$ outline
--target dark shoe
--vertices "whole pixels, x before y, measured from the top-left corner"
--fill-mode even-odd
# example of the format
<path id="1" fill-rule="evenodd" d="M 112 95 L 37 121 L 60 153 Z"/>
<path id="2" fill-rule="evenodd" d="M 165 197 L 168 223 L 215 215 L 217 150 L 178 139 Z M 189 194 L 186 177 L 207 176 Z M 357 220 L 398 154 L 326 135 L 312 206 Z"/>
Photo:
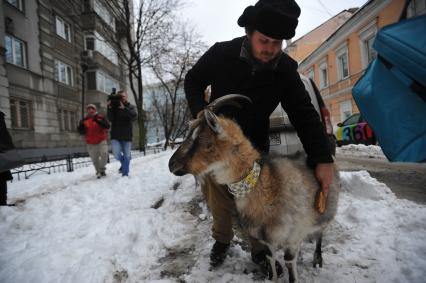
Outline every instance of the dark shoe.
<path id="1" fill-rule="evenodd" d="M 120 173 L 122 173 L 122 167 L 120 167 L 118 171 Z"/>
<path id="2" fill-rule="evenodd" d="M 227 252 L 230 246 L 229 242 L 228 244 L 227 244 L 216 241 L 214 244 L 210 253 L 210 264 L 212 267 L 216 267 L 222 265 L 227 255 Z"/>
<path id="3" fill-rule="evenodd" d="M 101 172 L 101 177 L 105 177 L 106 175 L 106 173 L 105 172 Z"/>
<path id="4" fill-rule="evenodd" d="M 271 253 L 269 249 L 262 251 L 254 255 L 252 253 L 252 261 L 260 267 L 261 271 L 265 276 L 267 278 L 272 281 L 273 275 L 272 267 L 270 263 L 271 262 L 267 259 L 267 255 L 271 256 L 272 253 Z M 283 274 L 283 268 L 279 262 L 275 260 L 275 265 L 278 278 L 282 276 Z"/>
<path id="5" fill-rule="evenodd" d="M 97 180 L 98 179 L 102 178 L 101 177 L 101 173 L 96 173 Z"/>

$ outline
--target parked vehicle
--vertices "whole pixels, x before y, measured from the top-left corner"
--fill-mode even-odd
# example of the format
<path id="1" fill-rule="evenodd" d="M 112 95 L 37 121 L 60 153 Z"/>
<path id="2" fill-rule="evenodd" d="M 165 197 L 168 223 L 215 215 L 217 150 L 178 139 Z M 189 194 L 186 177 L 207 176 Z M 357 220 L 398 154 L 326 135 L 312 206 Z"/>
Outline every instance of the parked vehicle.
<path id="1" fill-rule="evenodd" d="M 376 140 L 373 132 L 371 128 L 368 124 L 363 118 L 360 113 L 356 113 L 347 118 L 344 122 L 336 124 L 338 127 L 336 131 L 337 145 L 340 146 L 348 144 L 364 144 L 368 145 L 372 144 L 376 144 Z"/>
<path id="2" fill-rule="evenodd" d="M 299 151 L 303 151 L 303 147 L 294 127 L 290 122 L 288 116 L 280 104 L 277 107 L 270 116 L 270 152 L 285 155 L 289 155 L 294 154 Z M 313 105 L 320 116 L 321 121 L 323 122 L 326 133 L 329 138 L 331 150 L 334 156 L 336 149 L 336 140 L 333 133 L 333 129 L 330 118 L 330 113 L 325 105 L 318 89 L 312 80 L 300 74 L 301 79 L 304 84 L 306 89 L 310 96 Z"/>

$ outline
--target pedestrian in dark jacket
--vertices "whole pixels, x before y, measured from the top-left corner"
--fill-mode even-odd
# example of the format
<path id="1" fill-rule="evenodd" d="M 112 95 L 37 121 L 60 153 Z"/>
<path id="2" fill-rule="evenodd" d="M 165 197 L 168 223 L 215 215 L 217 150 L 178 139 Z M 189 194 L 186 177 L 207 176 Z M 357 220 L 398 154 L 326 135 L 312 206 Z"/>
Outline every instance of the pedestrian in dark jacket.
<path id="1" fill-rule="evenodd" d="M 0 111 L 0 152 L 2 152 L 15 148 L 13 144 L 12 139 L 8 131 L 5 122 L 5 118 L 4 120 L 5 115 L 4 113 Z M 8 170 L 0 172 L 0 206 L 7 206 L 7 181 L 9 181 L 13 179 L 12 175 L 10 170 Z"/>
<path id="2" fill-rule="evenodd" d="M 260 0 L 256 5 L 247 7 L 238 20 L 238 24 L 246 29 L 246 36 L 213 45 L 199 60 L 187 74 L 184 87 L 190 110 L 194 118 L 207 104 L 203 94 L 207 86 L 211 85 L 211 100 L 230 94 L 241 94 L 247 96 L 254 102 L 250 105 L 245 103 L 240 110 L 230 107 L 221 109 L 221 114 L 236 120 L 241 127 L 244 133 L 258 150 L 264 152 L 269 152 L 269 116 L 280 102 L 297 131 L 308 157 L 308 163 L 314 167 L 316 176 L 325 194 L 333 178 L 333 161 L 324 129 L 319 117 L 312 104 L 297 71 L 297 63 L 282 51 L 282 40 L 293 38 L 300 13 L 300 9 L 294 0 Z M 207 176 L 204 181 L 202 188 L 213 216 L 213 237 L 216 241 L 210 255 L 212 267 L 223 263 L 233 234 L 232 227 L 232 216 L 234 209 L 234 202 L 226 187 L 217 184 Z M 268 270 L 268 262 L 265 257 L 269 252 L 267 248 L 252 239 L 252 260 L 263 267 L 263 271 Z M 282 273 L 282 267 L 278 265 L 278 271 Z"/>
<path id="3" fill-rule="evenodd" d="M 108 149 L 107 140 L 108 130 L 110 127 L 109 123 L 103 115 L 98 114 L 96 106 L 93 104 L 88 104 L 86 110 L 87 110 L 87 114 L 84 119 L 79 122 L 78 130 L 80 134 L 84 135 L 87 146 L 87 149 L 90 157 L 96 170 L 96 175 L 98 179 L 106 175 L 106 165 L 108 158 Z"/>
<path id="4" fill-rule="evenodd" d="M 121 172 L 123 176 L 128 176 L 131 156 L 132 127 L 132 122 L 136 120 L 137 116 L 136 108 L 127 101 L 127 95 L 123 90 L 116 92 L 121 98 L 118 104 L 112 103 L 110 99 L 108 102 L 107 116 L 111 124 L 111 143 L 114 157 L 121 163 L 120 173 Z"/>

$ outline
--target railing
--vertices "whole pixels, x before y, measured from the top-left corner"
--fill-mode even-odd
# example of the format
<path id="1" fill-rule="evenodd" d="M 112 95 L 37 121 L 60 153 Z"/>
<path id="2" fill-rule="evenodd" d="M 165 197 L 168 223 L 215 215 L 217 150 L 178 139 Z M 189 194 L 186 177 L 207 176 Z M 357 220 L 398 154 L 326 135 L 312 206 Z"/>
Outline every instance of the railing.
<path id="1" fill-rule="evenodd" d="M 28 179 L 32 176 L 38 174 L 48 174 L 62 172 L 70 172 L 74 171 L 74 168 L 79 168 L 86 167 L 92 164 L 92 163 L 89 157 L 87 157 L 87 153 L 83 154 L 79 154 L 59 156 L 53 156 L 48 158 L 44 157 L 36 158 L 32 158 L 27 164 L 17 168 L 11 170 L 12 175 L 18 179 L 16 180 Z"/>
<path id="2" fill-rule="evenodd" d="M 35 158 L 29 159 L 27 164 L 23 166 L 16 168 L 12 169 L 11 172 L 14 177 L 14 180 L 28 179 L 32 176 L 40 174 L 47 174 L 49 175 L 53 173 L 64 172 L 72 172 L 76 169 L 91 166 L 92 162 L 87 153 L 74 153 L 76 154 L 63 155 L 47 157 L 46 156 Z M 141 157 L 146 155 L 155 154 L 162 152 L 162 148 L 156 147 L 147 149 L 145 152 L 136 151 L 132 151 L 132 158 Z M 108 164 L 111 161 L 115 162 L 114 158 L 109 154 Z"/>

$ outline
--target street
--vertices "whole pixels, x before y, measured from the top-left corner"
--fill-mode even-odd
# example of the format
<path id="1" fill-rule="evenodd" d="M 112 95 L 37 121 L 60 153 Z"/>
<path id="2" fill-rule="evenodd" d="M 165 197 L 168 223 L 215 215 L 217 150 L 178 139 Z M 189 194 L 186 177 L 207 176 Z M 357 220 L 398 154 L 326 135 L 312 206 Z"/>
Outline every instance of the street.
<path id="1" fill-rule="evenodd" d="M 340 171 L 355 171 L 364 170 L 368 171 L 370 175 L 379 181 L 386 184 L 395 194 L 399 198 L 410 200 L 420 204 L 426 204 L 426 164 L 402 163 L 391 163 L 385 159 L 352 157 L 347 155 L 337 154 L 337 163 Z"/>

